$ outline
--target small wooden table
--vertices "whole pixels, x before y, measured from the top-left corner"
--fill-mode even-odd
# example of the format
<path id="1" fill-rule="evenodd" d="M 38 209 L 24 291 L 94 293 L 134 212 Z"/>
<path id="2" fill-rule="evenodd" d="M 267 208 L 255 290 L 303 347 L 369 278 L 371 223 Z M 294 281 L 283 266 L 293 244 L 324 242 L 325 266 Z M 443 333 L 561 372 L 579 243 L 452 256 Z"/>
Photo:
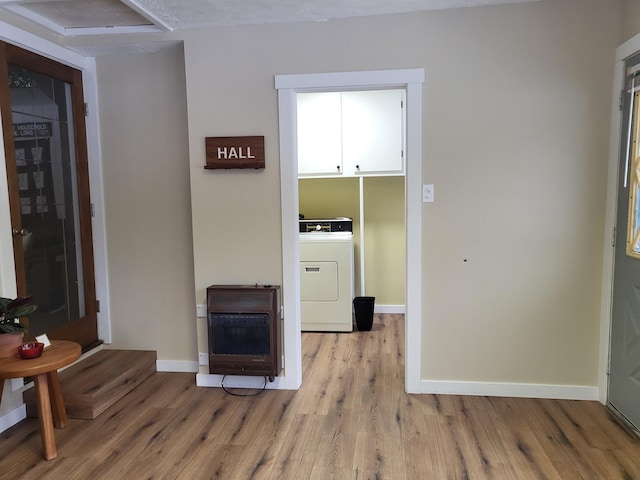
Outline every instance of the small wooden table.
<path id="1" fill-rule="evenodd" d="M 13 378 L 34 377 L 38 407 L 44 458 L 50 460 L 57 457 L 54 431 L 53 427 L 63 428 L 67 425 L 68 421 L 63 399 L 57 370 L 72 363 L 81 356 L 81 345 L 71 341 L 53 340 L 50 347 L 46 348 L 40 357 L 32 359 L 22 359 L 17 352 L 14 357 L 0 359 L 0 380 Z M 0 402 L 2 397 L 2 388 L 0 388 Z"/>

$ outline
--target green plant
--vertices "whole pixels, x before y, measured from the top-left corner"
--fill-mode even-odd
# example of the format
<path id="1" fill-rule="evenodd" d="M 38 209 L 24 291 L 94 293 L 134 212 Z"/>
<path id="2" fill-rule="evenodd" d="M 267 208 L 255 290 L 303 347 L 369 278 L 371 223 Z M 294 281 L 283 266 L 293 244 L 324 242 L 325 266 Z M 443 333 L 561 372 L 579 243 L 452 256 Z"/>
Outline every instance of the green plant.
<path id="1" fill-rule="evenodd" d="M 29 316 L 39 307 L 33 303 L 31 295 L 27 297 L 21 297 L 14 299 L 0 297 L 0 334 L 9 333 L 21 333 L 26 331 L 26 327 L 18 322 L 20 318 Z"/>

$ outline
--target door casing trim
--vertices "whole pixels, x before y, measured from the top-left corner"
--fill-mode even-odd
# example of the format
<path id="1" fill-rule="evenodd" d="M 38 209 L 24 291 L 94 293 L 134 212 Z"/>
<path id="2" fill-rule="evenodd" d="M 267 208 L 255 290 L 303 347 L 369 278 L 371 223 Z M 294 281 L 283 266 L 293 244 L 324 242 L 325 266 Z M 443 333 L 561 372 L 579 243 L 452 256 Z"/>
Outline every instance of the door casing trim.
<path id="1" fill-rule="evenodd" d="M 296 151 L 296 93 L 334 89 L 405 87 L 407 100 L 405 195 L 406 207 L 406 253 L 405 376 L 405 390 L 409 393 L 421 393 L 422 295 L 422 212 L 421 195 L 422 173 L 422 89 L 425 78 L 424 69 L 401 69 L 397 70 L 342 72 L 314 74 L 280 75 L 275 76 L 275 87 L 278 91 L 280 138 L 280 156 L 284 310 L 285 388 L 298 389 L 302 383 L 299 257 L 298 232 L 298 193 Z"/>

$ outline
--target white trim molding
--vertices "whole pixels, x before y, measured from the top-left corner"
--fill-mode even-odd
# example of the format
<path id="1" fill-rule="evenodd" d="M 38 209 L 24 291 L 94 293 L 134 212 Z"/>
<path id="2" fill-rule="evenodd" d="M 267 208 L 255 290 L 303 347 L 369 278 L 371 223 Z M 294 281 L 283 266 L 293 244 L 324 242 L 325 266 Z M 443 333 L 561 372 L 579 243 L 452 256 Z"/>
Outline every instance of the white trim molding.
<path id="1" fill-rule="evenodd" d="M 598 400 L 599 390 L 597 386 L 585 386 L 563 385 L 484 382 L 467 382 L 422 380 L 421 385 L 421 394 L 435 394 L 481 396 L 513 397 L 524 398 L 538 398 L 572 400 Z"/>
<path id="2" fill-rule="evenodd" d="M 159 372 L 170 372 L 193 373 L 197 373 L 199 369 L 198 361 L 188 361 L 166 360 L 156 360 L 156 370 Z"/>
<path id="3" fill-rule="evenodd" d="M 0 433 L 15 425 L 26 418 L 26 404 L 22 404 L 22 405 L 16 408 L 1 416 L 0 417 Z"/>
<path id="4" fill-rule="evenodd" d="M 406 310 L 405 305 L 374 305 L 374 313 L 385 314 L 405 314 Z"/>
<path id="5" fill-rule="evenodd" d="M 224 387 L 234 388 L 253 389 L 288 389 L 284 377 L 275 377 L 273 382 L 268 381 L 265 377 L 259 376 L 220 375 L 218 374 L 196 374 L 196 385 L 200 387 L 222 387 L 224 379 Z"/>
<path id="6" fill-rule="evenodd" d="M 422 204 L 421 200 L 422 170 L 422 90 L 425 79 L 424 68 L 411 69 L 283 75 L 275 76 L 275 87 L 278 91 L 279 113 L 283 271 L 283 291 L 288 292 L 284 299 L 284 314 L 286 319 L 284 333 L 285 371 L 290 389 L 300 388 L 302 376 L 298 227 L 298 187 L 296 109 L 296 94 L 300 92 L 331 91 L 364 88 L 405 88 L 407 105 L 406 132 L 406 175 L 405 179 L 406 211 L 406 274 L 405 353 L 406 357 L 405 378 L 405 390 L 409 393 L 420 393 L 422 329 Z"/>
<path id="7" fill-rule="evenodd" d="M 91 63 L 92 59 L 78 54 L 61 46 L 43 39 L 31 33 L 27 32 L 7 23 L 0 21 L 0 39 L 12 44 L 55 60 L 66 65 L 83 70 L 85 69 L 88 61 Z"/>

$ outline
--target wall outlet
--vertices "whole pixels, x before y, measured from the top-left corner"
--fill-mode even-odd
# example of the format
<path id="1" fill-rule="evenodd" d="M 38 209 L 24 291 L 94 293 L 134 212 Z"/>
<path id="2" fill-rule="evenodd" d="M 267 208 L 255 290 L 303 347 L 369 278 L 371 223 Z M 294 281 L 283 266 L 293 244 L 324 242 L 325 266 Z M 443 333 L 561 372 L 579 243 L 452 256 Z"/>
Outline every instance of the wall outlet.
<path id="1" fill-rule="evenodd" d="M 209 365 L 209 358 L 207 353 L 204 353 L 200 352 L 198 358 L 199 356 L 199 365 L 205 366 Z"/>
<path id="2" fill-rule="evenodd" d="M 206 318 L 207 316 L 207 306 L 205 305 L 197 305 L 197 317 L 200 318 Z"/>

